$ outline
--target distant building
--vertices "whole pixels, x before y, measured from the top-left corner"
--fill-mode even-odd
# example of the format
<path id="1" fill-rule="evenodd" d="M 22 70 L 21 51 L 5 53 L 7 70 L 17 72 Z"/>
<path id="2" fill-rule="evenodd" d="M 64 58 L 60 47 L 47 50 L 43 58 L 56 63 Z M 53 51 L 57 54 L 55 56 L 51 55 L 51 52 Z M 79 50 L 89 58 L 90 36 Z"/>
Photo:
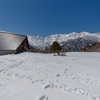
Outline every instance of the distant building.
<path id="1" fill-rule="evenodd" d="M 27 37 L 28 36 L 11 33 L 5 32 L 0 31 L 0 55 L 11 54 L 15 54 L 19 52 L 27 51 L 29 49 L 29 45 Z"/>

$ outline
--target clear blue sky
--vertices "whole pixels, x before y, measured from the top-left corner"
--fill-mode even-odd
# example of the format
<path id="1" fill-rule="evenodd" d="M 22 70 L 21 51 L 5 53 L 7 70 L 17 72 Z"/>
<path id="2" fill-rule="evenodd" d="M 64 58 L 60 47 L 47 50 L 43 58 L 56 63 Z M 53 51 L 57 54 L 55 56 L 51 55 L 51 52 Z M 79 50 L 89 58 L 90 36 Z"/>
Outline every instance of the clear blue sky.
<path id="1" fill-rule="evenodd" d="M 41 36 L 45 37 L 49 35 L 56 34 L 68 34 L 72 32 L 79 32 L 86 31 L 91 33 L 95 33 L 100 32 L 100 0 L 0 0 L 0 30 L 5 31 L 11 32 L 19 34 L 30 35 L 37 36 Z"/>

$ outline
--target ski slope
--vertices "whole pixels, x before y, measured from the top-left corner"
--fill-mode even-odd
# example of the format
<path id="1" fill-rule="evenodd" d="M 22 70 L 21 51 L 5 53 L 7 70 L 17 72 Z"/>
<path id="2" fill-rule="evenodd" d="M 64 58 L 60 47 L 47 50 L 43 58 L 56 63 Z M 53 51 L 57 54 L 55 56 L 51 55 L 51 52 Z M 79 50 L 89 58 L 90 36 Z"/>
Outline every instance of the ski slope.
<path id="1" fill-rule="evenodd" d="M 76 52 L 66 53 L 66 57 L 57 56 L 53 56 L 53 54 L 48 54 L 36 53 L 26 52 L 21 54 L 13 55 L 8 55 L 0 56 L 0 100 L 100 100 L 100 53 L 96 53 L 90 52 L 92 53 Z"/>

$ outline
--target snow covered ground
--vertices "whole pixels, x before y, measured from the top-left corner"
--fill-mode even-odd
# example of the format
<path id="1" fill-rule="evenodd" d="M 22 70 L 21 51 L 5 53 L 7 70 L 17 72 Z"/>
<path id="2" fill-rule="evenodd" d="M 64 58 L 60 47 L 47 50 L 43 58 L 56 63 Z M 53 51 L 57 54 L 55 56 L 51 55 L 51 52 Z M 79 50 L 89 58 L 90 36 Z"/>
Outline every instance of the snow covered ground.
<path id="1" fill-rule="evenodd" d="M 33 53 L 25 52 L 25 53 L 14 55 L 10 55 L 0 56 L 0 100 L 100 100 L 100 53 L 86 53 L 82 52 L 80 53 L 76 52 L 72 53 L 66 53 L 66 57 L 57 56 L 53 56 L 53 54 L 47 54 Z"/>

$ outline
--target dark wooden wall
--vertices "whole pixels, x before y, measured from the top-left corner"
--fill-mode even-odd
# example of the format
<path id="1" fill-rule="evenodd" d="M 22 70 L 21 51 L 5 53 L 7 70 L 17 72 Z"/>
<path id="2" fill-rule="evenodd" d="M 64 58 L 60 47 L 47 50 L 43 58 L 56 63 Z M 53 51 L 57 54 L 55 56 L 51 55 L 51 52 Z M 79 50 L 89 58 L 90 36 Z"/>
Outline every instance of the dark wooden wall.
<path id="1" fill-rule="evenodd" d="M 24 39 L 24 40 L 19 46 L 16 50 L 16 53 L 25 51 L 29 50 L 29 45 L 27 37 Z"/>

